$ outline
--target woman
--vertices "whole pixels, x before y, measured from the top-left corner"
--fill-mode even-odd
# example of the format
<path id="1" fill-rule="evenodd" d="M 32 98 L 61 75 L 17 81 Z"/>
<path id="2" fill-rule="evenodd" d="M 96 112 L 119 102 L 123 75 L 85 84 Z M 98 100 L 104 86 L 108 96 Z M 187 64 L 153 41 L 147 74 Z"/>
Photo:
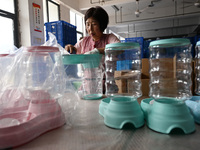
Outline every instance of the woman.
<path id="1" fill-rule="evenodd" d="M 104 52 L 106 44 L 115 43 L 117 43 L 121 41 L 113 34 L 105 34 L 103 33 L 105 29 L 106 29 L 109 22 L 109 18 L 107 12 L 102 8 L 98 6 L 97 7 L 93 7 L 88 10 L 85 15 L 85 19 L 84 17 L 85 22 L 86 30 L 89 35 L 90 36 L 85 37 L 81 40 L 76 43 L 75 46 L 69 44 L 65 46 L 65 49 L 71 53 L 75 50 L 76 54 L 85 54 L 85 53 L 89 54 L 98 52 L 102 54 L 104 54 Z"/>
<path id="2" fill-rule="evenodd" d="M 117 43 L 121 41 L 113 34 L 105 34 L 103 33 L 104 31 L 107 27 L 109 20 L 109 18 L 107 12 L 102 8 L 98 6 L 97 7 L 93 7 L 88 10 L 85 15 L 85 19 L 84 17 L 85 22 L 86 30 L 89 35 L 90 36 L 85 37 L 81 40 L 76 43 L 75 46 L 71 45 L 70 44 L 65 46 L 65 49 L 71 53 L 74 53 L 74 50 L 76 54 L 90 54 L 97 53 L 104 54 L 104 52 L 106 44 L 115 43 Z M 104 75 L 103 84 L 103 93 L 105 93 L 105 84 L 104 86 L 105 81 L 105 77 Z M 102 59 L 102 63 L 104 64 L 104 56 Z"/>

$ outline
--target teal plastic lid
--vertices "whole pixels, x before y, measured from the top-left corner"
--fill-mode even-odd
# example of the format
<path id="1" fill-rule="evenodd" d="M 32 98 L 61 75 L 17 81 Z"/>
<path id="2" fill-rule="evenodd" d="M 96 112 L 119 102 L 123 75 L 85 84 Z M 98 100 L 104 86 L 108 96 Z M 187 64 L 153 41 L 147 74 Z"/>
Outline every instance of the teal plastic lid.
<path id="1" fill-rule="evenodd" d="M 98 53 L 96 54 L 78 54 L 64 55 L 62 56 L 63 64 L 66 65 L 79 64 L 83 64 L 84 68 L 94 68 L 98 67 L 101 61 L 102 55 L 103 54 L 98 54 Z"/>
<path id="2" fill-rule="evenodd" d="M 62 56 L 63 64 L 66 65 L 76 64 L 80 64 L 84 62 L 85 56 L 84 54 L 76 55 L 78 54 L 73 54 L 69 55 L 64 55 Z"/>
<path id="3" fill-rule="evenodd" d="M 117 43 L 107 44 L 105 49 L 119 50 L 130 49 L 136 49 L 140 48 L 140 47 L 139 43 L 133 42 L 129 42 L 131 43 Z"/>
<path id="4" fill-rule="evenodd" d="M 168 47 L 183 46 L 190 45 L 190 40 L 185 38 L 174 38 L 170 39 L 166 39 L 158 40 L 150 42 L 150 47 Z"/>
<path id="5" fill-rule="evenodd" d="M 101 62 L 102 56 L 104 55 L 97 53 L 95 54 L 85 54 L 85 57 L 83 65 L 84 68 L 94 68 L 99 67 L 99 65 Z"/>
<path id="6" fill-rule="evenodd" d="M 200 42 L 199 40 L 196 44 L 196 46 L 200 46 Z"/>

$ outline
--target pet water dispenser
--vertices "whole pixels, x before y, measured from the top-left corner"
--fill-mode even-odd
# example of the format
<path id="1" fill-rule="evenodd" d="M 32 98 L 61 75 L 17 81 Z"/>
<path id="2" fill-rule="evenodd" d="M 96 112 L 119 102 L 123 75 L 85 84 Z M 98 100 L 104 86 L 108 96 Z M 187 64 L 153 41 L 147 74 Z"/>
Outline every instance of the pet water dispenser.
<path id="1" fill-rule="evenodd" d="M 195 94 L 196 94 L 200 96 L 200 42 L 199 40 L 196 44 L 195 51 Z"/>
<path id="2" fill-rule="evenodd" d="M 101 99 L 103 95 L 102 87 L 102 83 L 103 75 L 102 66 L 101 62 L 102 56 L 101 54 L 73 54 L 69 55 L 63 55 L 63 62 L 65 66 L 66 72 L 67 75 L 70 81 L 77 91 L 80 98 L 87 100 L 92 100 Z"/>
<path id="3" fill-rule="evenodd" d="M 192 114 L 196 123 L 200 124 L 200 42 L 199 40 L 196 44 L 195 49 L 195 55 L 194 62 L 195 60 L 194 67 L 195 65 L 194 70 L 195 81 L 194 79 L 195 88 L 194 90 L 195 96 L 194 96 L 190 99 L 187 100 L 186 103 L 188 107 L 189 107 Z"/>
<path id="4" fill-rule="evenodd" d="M 141 88 L 141 54 L 140 47 L 138 43 L 114 43 L 106 45 L 105 52 L 105 62 L 106 84 L 106 96 L 108 97 L 102 100 L 99 106 L 99 112 L 104 118 L 104 122 L 107 126 L 118 129 L 122 129 L 125 124 L 132 124 L 136 129 L 144 125 L 144 116 L 140 106 L 136 99 L 142 95 Z"/>
<path id="5" fill-rule="evenodd" d="M 189 39 L 179 38 L 169 39 L 157 40 L 150 43 L 150 56 L 149 60 L 150 64 L 150 81 L 149 85 L 150 89 L 149 96 L 152 98 L 145 99 L 141 101 L 141 106 L 145 114 L 146 121 L 149 128 L 158 132 L 169 134 L 173 130 L 178 128 L 182 130 L 186 134 L 192 133 L 195 129 L 194 120 L 188 108 L 185 103 L 185 100 L 192 98 L 191 87 L 192 83 L 191 78 L 192 68 L 192 64 L 191 45 Z"/>
<path id="6" fill-rule="evenodd" d="M 29 142 L 35 138 L 46 132 L 59 127 L 65 124 L 65 117 L 59 104 L 57 99 L 61 98 L 65 89 L 64 67 L 63 67 L 61 55 L 58 48 L 54 47 L 42 46 L 35 46 L 33 47 L 27 47 L 25 48 L 15 56 L 16 60 L 5 73 L 3 84 L 0 88 L 0 102 L 4 102 L 0 111 L 0 149 L 15 147 Z M 18 107 L 23 106 L 25 107 Z"/>

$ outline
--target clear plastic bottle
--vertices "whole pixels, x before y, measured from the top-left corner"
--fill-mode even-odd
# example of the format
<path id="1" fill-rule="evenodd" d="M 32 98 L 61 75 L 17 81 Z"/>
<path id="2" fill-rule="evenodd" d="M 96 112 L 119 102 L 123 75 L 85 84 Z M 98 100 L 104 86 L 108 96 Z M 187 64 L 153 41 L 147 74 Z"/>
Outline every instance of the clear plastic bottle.
<path id="1" fill-rule="evenodd" d="M 177 100 L 185 100 L 191 97 L 192 96 L 191 89 L 192 82 L 191 79 L 192 68 L 191 63 L 192 62 L 191 47 L 190 41 L 188 39 L 180 38 L 169 39 L 157 40 L 150 43 L 150 78 L 150 89 L 149 96 L 154 98 L 156 101 L 156 99 L 165 98 L 174 98 Z"/>
<path id="2" fill-rule="evenodd" d="M 195 51 L 195 94 L 200 95 L 200 42 L 199 40 L 196 44 Z"/>
<path id="3" fill-rule="evenodd" d="M 52 99 L 57 99 L 61 97 L 64 92 L 65 88 L 64 69 L 62 61 L 62 58 L 58 48 L 57 47 L 43 46 L 31 46 L 33 47 L 28 47 L 24 48 L 23 53 L 21 56 L 21 61 L 18 66 L 19 66 L 19 69 L 23 72 L 24 78 L 23 82 L 21 84 L 25 88 L 24 92 L 26 100 L 27 99 L 35 100 L 40 99 L 47 99 L 49 95 Z"/>
<path id="4" fill-rule="evenodd" d="M 136 98 L 141 96 L 142 95 L 141 88 L 141 52 L 140 47 L 138 43 L 112 43 L 114 44 L 110 44 L 106 45 L 105 52 L 105 63 L 106 83 L 106 96 L 110 97 L 123 96 L 127 96 Z"/>

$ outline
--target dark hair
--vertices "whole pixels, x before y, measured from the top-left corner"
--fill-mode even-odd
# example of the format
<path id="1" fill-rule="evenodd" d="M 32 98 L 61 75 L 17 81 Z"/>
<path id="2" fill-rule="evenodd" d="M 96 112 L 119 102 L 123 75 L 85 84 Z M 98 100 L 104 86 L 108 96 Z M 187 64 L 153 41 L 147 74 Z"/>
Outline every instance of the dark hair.
<path id="1" fill-rule="evenodd" d="M 107 13 L 102 7 L 98 6 L 94 7 L 90 7 L 92 8 L 88 9 L 85 15 L 85 25 L 87 20 L 87 19 L 91 17 L 92 17 L 97 21 L 98 21 L 100 28 L 100 29 L 102 32 L 106 29 L 109 22 L 109 18 Z"/>

